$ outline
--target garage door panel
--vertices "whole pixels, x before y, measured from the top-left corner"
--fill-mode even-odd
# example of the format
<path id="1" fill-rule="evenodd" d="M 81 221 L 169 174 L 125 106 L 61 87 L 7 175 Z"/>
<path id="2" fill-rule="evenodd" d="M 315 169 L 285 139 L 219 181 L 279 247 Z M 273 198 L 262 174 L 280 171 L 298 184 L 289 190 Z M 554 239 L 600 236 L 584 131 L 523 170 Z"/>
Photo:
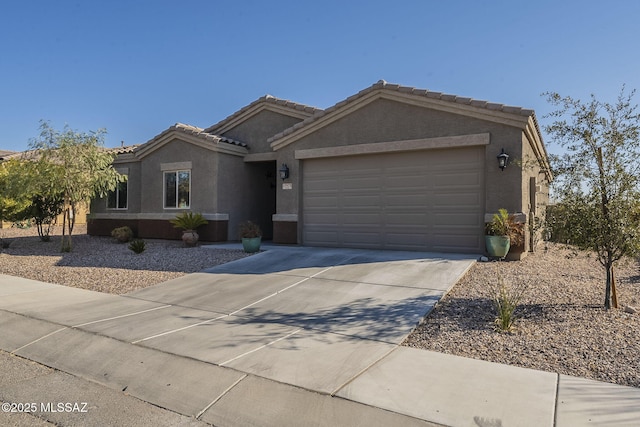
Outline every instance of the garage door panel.
<path id="1" fill-rule="evenodd" d="M 475 247 L 479 245 L 479 239 L 468 235 L 459 235 L 447 233 L 448 234 L 433 234 L 433 250 L 447 252 L 456 251 L 462 247 Z"/>
<path id="2" fill-rule="evenodd" d="M 389 226 L 399 226 L 405 225 L 409 228 L 415 229 L 419 227 L 428 227 L 422 224 L 428 224 L 429 215 L 425 213 L 399 212 L 389 212 L 385 217 L 385 221 L 384 225 Z"/>
<path id="3" fill-rule="evenodd" d="M 365 246 L 374 245 L 378 245 L 380 240 L 380 233 L 373 232 L 369 231 L 359 231 L 352 231 L 344 232 L 343 235 L 344 243 L 348 245 L 367 245 Z"/>
<path id="4" fill-rule="evenodd" d="M 433 184 L 435 189 L 448 188 L 465 187 L 472 186 L 475 188 L 479 188 L 479 184 L 480 180 L 479 173 L 450 173 L 446 174 L 440 174 L 436 175 Z"/>
<path id="5" fill-rule="evenodd" d="M 453 192 L 449 193 L 443 192 L 435 192 L 431 200 L 431 205 L 438 207 L 443 207 L 450 208 L 455 207 L 458 209 L 471 209 L 476 213 L 481 207 L 480 193 L 474 192 Z"/>
<path id="6" fill-rule="evenodd" d="M 467 147 L 467 148 L 351 156 L 342 158 L 303 160 L 302 241 L 307 245 L 419 250 L 441 250 L 461 252 L 478 252 L 482 250 L 482 222 L 484 214 L 484 147 Z"/>
<path id="7" fill-rule="evenodd" d="M 403 188 L 394 192 L 387 191 L 384 196 L 386 203 L 385 207 L 391 207 L 408 205 L 419 206 L 428 206 L 431 192 L 428 192 L 422 188 L 422 192 L 419 188 L 413 189 L 409 189 Z"/>
<path id="8" fill-rule="evenodd" d="M 335 178 L 328 178 L 314 177 L 309 180 L 308 186 L 305 186 L 305 191 L 311 192 L 316 191 L 322 192 L 333 191 L 337 191 L 339 188 L 339 182 L 336 181 Z"/>
<path id="9" fill-rule="evenodd" d="M 431 225 L 435 232 L 441 231 L 445 229 L 465 229 L 469 231 L 472 229 L 476 229 L 480 226 L 475 219 L 471 218 L 471 216 L 460 215 L 456 215 L 452 214 L 447 217 L 443 215 L 434 214 L 432 220 L 433 224 Z"/>
<path id="10" fill-rule="evenodd" d="M 375 190 L 381 187 L 381 181 L 380 177 L 350 177 L 346 176 L 348 177 L 343 177 L 342 188 L 346 190 L 350 189 L 354 189 L 358 190 L 363 189 L 371 189 Z"/>
<path id="11" fill-rule="evenodd" d="M 322 193 L 316 193 L 312 195 L 314 196 L 309 198 L 309 207 L 320 208 L 325 206 L 333 208 L 336 206 L 339 200 L 337 193 L 330 194 Z"/>
<path id="12" fill-rule="evenodd" d="M 315 230 L 311 229 L 306 232 L 308 234 L 308 238 L 314 242 L 316 246 L 335 246 L 335 243 L 338 239 L 338 233 L 335 231 L 331 231 Z"/>
<path id="13" fill-rule="evenodd" d="M 346 208 L 353 207 L 359 207 L 363 209 L 372 208 L 378 209 L 382 201 L 380 194 L 365 195 L 354 193 L 345 192 L 344 197 L 341 202 L 341 205 Z"/>
<path id="14" fill-rule="evenodd" d="M 362 224 L 371 225 L 376 225 L 381 223 L 382 219 L 381 214 L 372 214 L 350 213 L 346 212 L 341 217 L 343 227 L 344 226 L 358 226 Z"/>
<path id="15" fill-rule="evenodd" d="M 340 219 L 336 215 L 328 214 L 317 214 L 309 217 L 309 221 L 313 221 L 313 223 L 316 227 L 316 229 L 322 229 L 320 227 L 333 226 Z"/>

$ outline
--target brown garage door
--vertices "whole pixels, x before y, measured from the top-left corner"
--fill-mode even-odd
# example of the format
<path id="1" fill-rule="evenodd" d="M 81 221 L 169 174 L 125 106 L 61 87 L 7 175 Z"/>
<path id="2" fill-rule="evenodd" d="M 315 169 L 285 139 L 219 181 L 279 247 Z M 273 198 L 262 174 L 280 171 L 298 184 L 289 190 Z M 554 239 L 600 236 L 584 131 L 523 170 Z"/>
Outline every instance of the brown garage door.
<path id="1" fill-rule="evenodd" d="M 461 148 L 309 159 L 303 161 L 303 181 L 302 214 L 303 244 L 311 246 L 324 246 L 458 252 L 482 252 L 484 200 L 484 147 Z"/>

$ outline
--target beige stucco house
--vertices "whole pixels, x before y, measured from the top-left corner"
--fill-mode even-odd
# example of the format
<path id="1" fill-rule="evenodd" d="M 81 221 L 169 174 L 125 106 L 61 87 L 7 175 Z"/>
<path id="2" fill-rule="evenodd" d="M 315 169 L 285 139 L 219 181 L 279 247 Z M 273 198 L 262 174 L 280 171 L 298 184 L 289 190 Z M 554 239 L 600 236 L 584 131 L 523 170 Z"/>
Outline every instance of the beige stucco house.
<path id="1" fill-rule="evenodd" d="M 484 253 L 484 224 L 501 207 L 518 214 L 524 224 L 543 214 L 552 175 L 534 111 L 378 81 L 371 86 L 325 110 L 267 96 L 261 98 L 214 125 L 204 129 L 182 124 L 176 124 L 142 145 L 120 149 L 114 165 L 129 181 L 108 198 L 92 202 L 89 234 L 106 235 L 116 226 L 128 225 L 141 237 L 179 238 L 179 234 L 167 221 L 184 210 L 203 213 L 210 223 L 199 230 L 201 239 L 211 241 L 238 240 L 237 225 L 248 218 L 260 224 L 267 238 L 277 243 L 319 246 Z M 503 152 L 509 155 L 509 165 L 501 170 L 496 157 Z M 529 250 L 530 237 L 515 253 Z"/>

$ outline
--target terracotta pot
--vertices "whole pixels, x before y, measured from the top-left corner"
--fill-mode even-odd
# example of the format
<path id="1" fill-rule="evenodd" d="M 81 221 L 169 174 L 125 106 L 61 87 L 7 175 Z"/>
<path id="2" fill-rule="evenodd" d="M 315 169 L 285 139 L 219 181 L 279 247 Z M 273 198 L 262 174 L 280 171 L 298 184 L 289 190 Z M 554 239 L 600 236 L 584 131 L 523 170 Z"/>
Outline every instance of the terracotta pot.
<path id="1" fill-rule="evenodd" d="M 182 235 L 182 239 L 186 247 L 192 247 L 196 245 L 199 239 L 199 235 L 194 231 L 196 230 L 184 230 Z"/>

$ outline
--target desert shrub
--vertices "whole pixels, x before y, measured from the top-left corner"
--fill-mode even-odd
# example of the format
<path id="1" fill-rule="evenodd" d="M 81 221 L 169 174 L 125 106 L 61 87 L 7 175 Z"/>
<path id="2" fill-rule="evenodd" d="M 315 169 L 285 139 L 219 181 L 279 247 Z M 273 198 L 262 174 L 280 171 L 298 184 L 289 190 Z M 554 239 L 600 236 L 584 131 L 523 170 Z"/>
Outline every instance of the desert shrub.
<path id="1" fill-rule="evenodd" d="M 140 239 L 135 239 L 129 244 L 128 248 L 134 252 L 134 253 L 139 254 L 145 251 L 146 247 L 146 243 L 144 240 Z"/>
<path id="2" fill-rule="evenodd" d="M 588 246 L 593 234 L 589 232 L 590 225 L 588 219 L 593 216 L 592 212 L 593 208 L 586 205 L 575 202 L 573 203 L 561 203 L 547 206 L 546 212 L 545 233 L 548 239 L 553 242 L 571 244 L 582 247 Z"/>
<path id="3" fill-rule="evenodd" d="M 119 227 L 112 230 L 111 235 L 111 236 L 115 238 L 118 242 L 125 243 L 131 240 L 133 233 L 130 227 L 126 226 L 122 226 L 124 227 Z"/>
<path id="4" fill-rule="evenodd" d="M 262 232 L 259 226 L 255 223 L 251 221 L 247 221 L 239 224 L 239 231 L 241 238 L 251 238 L 262 237 Z"/>
<path id="5" fill-rule="evenodd" d="M 507 285 L 503 277 L 498 274 L 498 280 L 492 289 L 493 305 L 496 312 L 496 317 L 494 321 L 497 330 L 501 332 L 508 332 L 512 330 L 517 317 L 515 311 L 527 290 L 527 286 L 523 283 L 516 285 Z"/>

